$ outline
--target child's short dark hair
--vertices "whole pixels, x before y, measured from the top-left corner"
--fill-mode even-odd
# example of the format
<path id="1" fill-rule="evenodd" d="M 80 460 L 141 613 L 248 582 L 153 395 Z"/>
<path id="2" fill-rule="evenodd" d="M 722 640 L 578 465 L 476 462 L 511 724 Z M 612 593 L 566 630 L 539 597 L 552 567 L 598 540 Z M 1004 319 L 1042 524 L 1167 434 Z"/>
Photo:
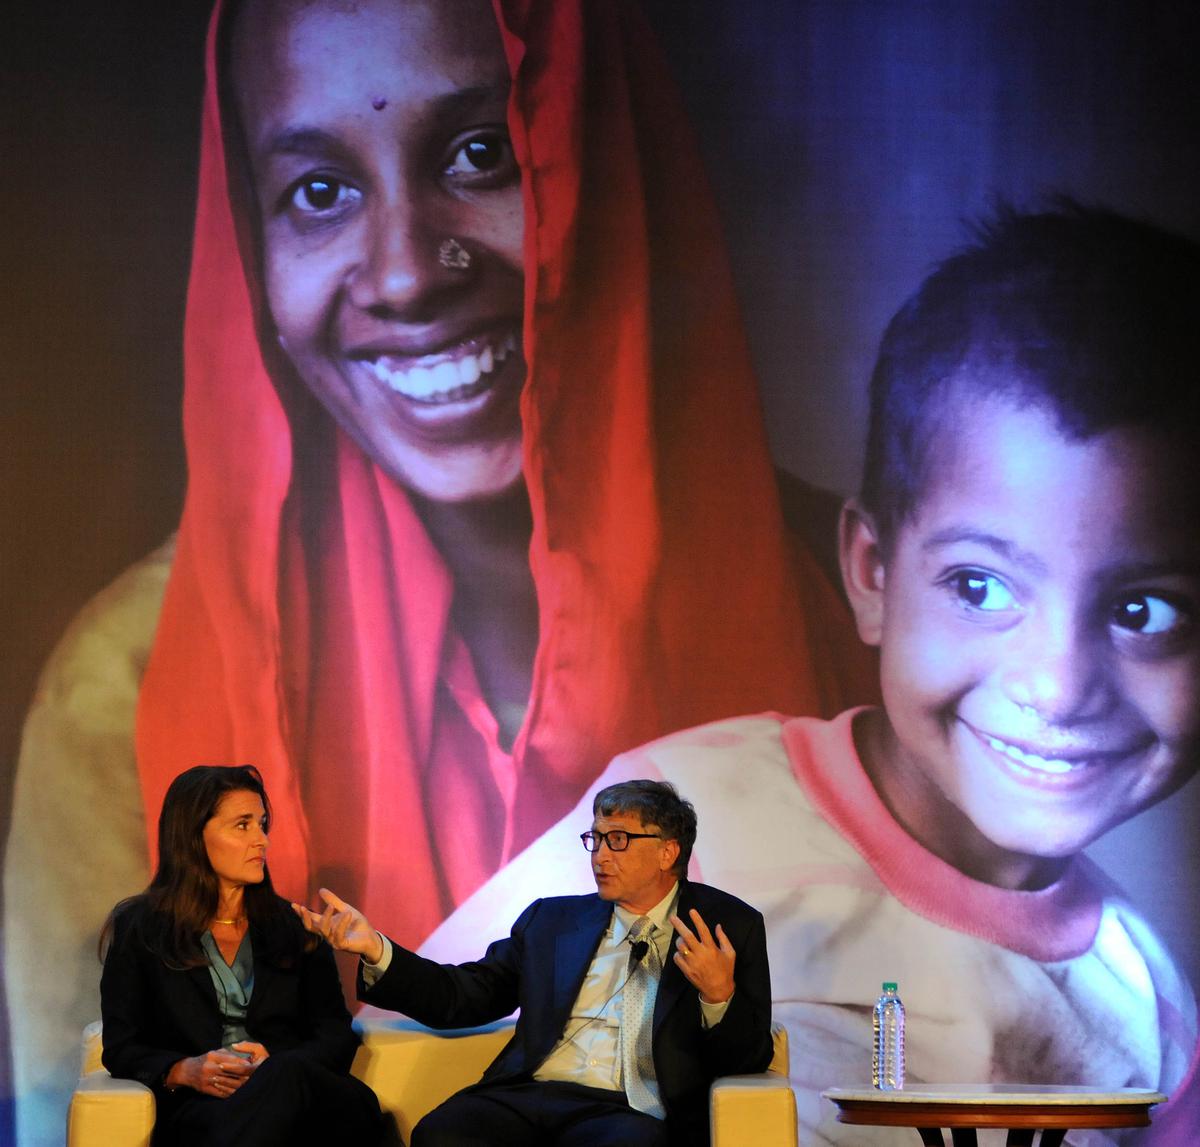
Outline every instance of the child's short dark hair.
<path id="1" fill-rule="evenodd" d="M 967 401 L 998 394 L 1051 409 L 1065 435 L 1080 440 L 1123 424 L 1185 434 L 1200 445 L 1200 245 L 1148 223 L 1061 199 L 1048 212 L 1025 213 L 1006 206 L 973 228 L 974 242 L 938 265 L 892 319 L 882 340 L 871 382 L 871 405 L 862 499 L 886 551 L 899 527 L 916 509 L 939 443 L 955 431 L 943 418 L 950 381 Z"/>

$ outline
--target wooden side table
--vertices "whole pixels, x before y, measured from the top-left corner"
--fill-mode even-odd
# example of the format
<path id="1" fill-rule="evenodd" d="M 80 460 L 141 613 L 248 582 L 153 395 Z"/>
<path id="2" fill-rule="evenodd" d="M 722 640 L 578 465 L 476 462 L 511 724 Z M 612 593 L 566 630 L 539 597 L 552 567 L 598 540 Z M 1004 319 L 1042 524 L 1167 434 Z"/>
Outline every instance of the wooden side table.
<path id="1" fill-rule="evenodd" d="M 837 1104 L 839 1122 L 862 1125 L 911 1127 L 917 1130 L 925 1147 L 944 1147 L 943 1127 L 951 1132 L 953 1147 L 977 1147 L 976 1129 L 1007 1128 L 1009 1147 L 1033 1147 L 1035 1134 L 1040 1131 L 1039 1147 L 1058 1147 L 1069 1129 L 1138 1127 L 1149 1125 L 1149 1108 L 1166 1100 L 1166 1096 L 1153 1090 L 1132 1088 L 1116 1089 L 1018 1084 L 918 1086 L 888 1092 L 867 1087 L 828 1089 L 821 1094 Z"/>

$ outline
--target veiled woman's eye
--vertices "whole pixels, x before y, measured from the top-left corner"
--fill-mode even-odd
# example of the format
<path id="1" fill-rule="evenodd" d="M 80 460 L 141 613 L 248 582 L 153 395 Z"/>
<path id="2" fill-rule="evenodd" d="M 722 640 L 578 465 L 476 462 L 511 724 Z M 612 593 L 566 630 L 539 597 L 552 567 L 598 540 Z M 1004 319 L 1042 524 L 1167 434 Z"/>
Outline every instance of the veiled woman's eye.
<path id="1" fill-rule="evenodd" d="M 289 206 L 306 215 L 325 214 L 345 207 L 361 198 L 361 193 L 350 185 L 330 177 L 309 177 L 295 185 L 290 198 Z"/>
<path id="2" fill-rule="evenodd" d="M 465 144 L 459 153 L 463 161 L 475 169 L 481 171 L 490 171 L 494 169 L 503 161 L 504 151 L 500 141 L 495 139 L 474 139 Z"/>
<path id="3" fill-rule="evenodd" d="M 444 173 L 452 179 L 471 185 L 484 184 L 489 186 L 505 184 L 517 175 L 517 166 L 510 141 L 506 132 L 499 130 L 476 133 L 460 141 L 454 148 Z"/>

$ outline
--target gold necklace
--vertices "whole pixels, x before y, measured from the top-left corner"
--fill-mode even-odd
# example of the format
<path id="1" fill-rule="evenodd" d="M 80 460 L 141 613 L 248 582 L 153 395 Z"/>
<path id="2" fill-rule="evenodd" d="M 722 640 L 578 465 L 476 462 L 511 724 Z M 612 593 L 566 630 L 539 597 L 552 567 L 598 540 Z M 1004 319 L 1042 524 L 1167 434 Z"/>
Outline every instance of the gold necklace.
<path id="1" fill-rule="evenodd" d="M 217 924 L 233 926 L 240 923 L 245 920 L 245 915 L 230 919 L 213 918 L 212 922 Z"/>

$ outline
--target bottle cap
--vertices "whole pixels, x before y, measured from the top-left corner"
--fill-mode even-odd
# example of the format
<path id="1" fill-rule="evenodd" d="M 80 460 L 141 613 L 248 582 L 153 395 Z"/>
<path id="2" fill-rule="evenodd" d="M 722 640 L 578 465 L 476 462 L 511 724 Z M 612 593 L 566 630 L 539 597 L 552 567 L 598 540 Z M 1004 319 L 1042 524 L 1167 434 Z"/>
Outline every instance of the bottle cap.
<path id="1" fill-rule="evenodd" d="M 894 992 L 898 990 L 898 986 L 896 982 L 883 982 L 882 989 L 885 992 L 891 991 Z"/>

